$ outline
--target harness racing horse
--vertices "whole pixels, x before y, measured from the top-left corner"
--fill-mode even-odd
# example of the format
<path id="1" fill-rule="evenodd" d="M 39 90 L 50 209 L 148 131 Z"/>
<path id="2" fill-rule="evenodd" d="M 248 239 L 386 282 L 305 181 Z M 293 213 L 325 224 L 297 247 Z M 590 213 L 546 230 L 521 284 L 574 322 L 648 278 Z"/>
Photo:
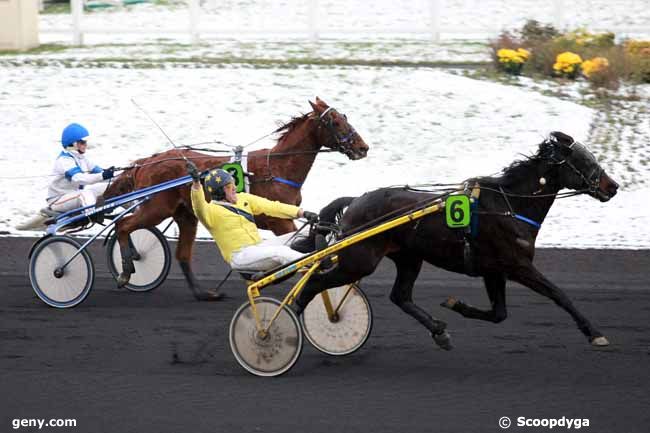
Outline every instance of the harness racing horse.
<path id="1" fill-rule="evenodd" d="M 330 107 L 317 97 L 314 103 L 310 102 L 313 111 L 292 120 L 274 131 L 281 134 L 273 148 L 259 150 L 248 153 L 248 164 L 250 192 L 271 199 L 298 206 L 302 199 L 300 189 L 322 147 L 345 154 L 351 160 L 364 159 L 369 148 L 362 138 L 348 122 L 345 115 Z M 158 193 L 133 213 L 119 221 L 116 229 L 122 257 L 123 271 L 118 278 L 118 287 L 126 285 L 134 271 L 133 254 L 129 244 L 129 234 L 136 230 L 155 226 L 170 217 L 178 224 L 179 234 L 176 256 L 190 289 L 198 300 L 216 300 L 221 296 L 214 290 L 202 291 L 192 271 L 190 263 L 198 222 L 192 210 L 189 185 Z M 201 171 L 223 165 L 230 160 L 226 157 L 216 157 L 193 151 L 175 149 L 135 161 L 132 168 L 125 170 L 109 187 L 103 197 L 108 198 L 184 176 L 187 172 L 185 158 L 194 162 Z M 296 230 L 293 221 L 261 216 L 256 217 L 257 227 L 272 230 L 277 236 Z"/>
<path id="2" fill-rule="evenodd" d="M 338 265 L 326 272 L 314 275 L 297 300 L 298 313 L 322 290 L 358 281 L 373 272 L 383 257 L 387 256 L 396 264 L 397 274 L 390 296 L 391 301 L 417 320 L 429 330 L 437 344 L 446 349 L 451 349 L 451 341 L 444 322 L 432 317 L 412 301 L 412 289 L 424 261 L 453 272 L 483 277 L 491 306 L 489 310 L 479 309 L 451 297 L 441 304 L 465 317 L 499 323 L 507 318 L 505 286 L 507 280 L 515 281 L 552 300 L 571 315 L 578 327 L 594 346 L 609 345 L 609 341 L 578 310 L 563 291 L 547 279 L 533 265 L 536 238 L 541 225 L 560 190 L 567 188 L 576 192 L 564 192 L 559 196 L 586 193 L 602 202 L 610 200 L 617 192 L 618 184 L 607 175 L 587 148 L 564 133 L 554 132 L 540 146 L 535 155 L 521 161 L 516 161 L 504 170 L 501 176 L 473 178 L 466 181 L 467 193 L 481 191 L 472 214 L 471 232 L 447 227 L 443 213 L 436 213 L 395 228 L 341 250 L 338 254 Z M 387 218 L 387 214 L 404 213 L 431 203 L 445 195 L 417 192 L 404 187 L 379 189 L 357 198 L 339 198 L 321 212 L 321 219 L 349 205 L 339 223 L 344 237 Z"/>

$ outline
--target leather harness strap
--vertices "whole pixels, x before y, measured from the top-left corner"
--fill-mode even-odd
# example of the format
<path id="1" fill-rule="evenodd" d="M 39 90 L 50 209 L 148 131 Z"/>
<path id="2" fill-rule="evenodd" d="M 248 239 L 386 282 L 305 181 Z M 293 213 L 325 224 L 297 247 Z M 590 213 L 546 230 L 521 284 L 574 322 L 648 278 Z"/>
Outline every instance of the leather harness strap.
<path id="1" fill-rule="evenodd" d="M 469 226 L 465 228 L 463 239 L 464 244 L 463 249 L 463 257 L 465 272 L 471 276 L 478 276 L 472 246 L 472 240 L 478 235 L 478 215 L 474 213 L 475 208 L 478 207 L 478 202 L 480 195 L 480 186 L 478 182 L 475 182 L 470 188 L 470 184 L 465 184 L 465 194 L 469 194 L 470 198 L 471 219 Z"/>

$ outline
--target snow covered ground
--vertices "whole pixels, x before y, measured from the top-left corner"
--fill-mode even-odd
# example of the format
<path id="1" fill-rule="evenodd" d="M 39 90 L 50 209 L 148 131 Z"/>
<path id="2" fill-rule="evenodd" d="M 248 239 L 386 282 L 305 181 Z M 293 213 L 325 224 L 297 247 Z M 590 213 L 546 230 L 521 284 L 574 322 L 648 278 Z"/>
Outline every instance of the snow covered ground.
<path id="1" fill-rule="evenodd" d="M 293 116 L 310 110 L 307 100 L 319 96 L 345 114 L 371 147 L 368 158 L 354 162 L 339 154 L 320 154 L 303 190 L 304 207 L 315 210 L 341 194 L 358 194 L 381 186 L 438 182 L 457 182 L 471 176 L 493 174 L 524 154 L 532 154 L 547 132 L 560 129 L 589 144 L 611 176 L 622 183 L 620 193 L 610 202 L 604 204 L 585 196 L 556 202 L 538 238 L 541 246 L 650 248 L 650 206 L 647 200 L 650 189 L 650 85 L 637 88 L 639 99 L 619 108 L 635 115 L 604 114 L 573 102 L 580 100 L 579 85 L 563 88 L 568 98 L 543 96 L 549 88 L 522 78 L 519 87 L 469 79 L 456 72 L 415 66 L 413 62 L 462 61 L 487 61 L 488 54 L 483 44 L 444 38 L 441 44 L 432 44 L 427 34 L 371 37 L 336 30 L 357 29 L 365 33 L 400 28 L 427 29 L 429 17 L 428 0 L 401 2 L 381 0 L 375 2 L 319 0 L 319 27 L 330 29 L 316 44 L 305 40 L 289 40 L 286 36 L 205 38 L 197 45 L 187 45 L 187 36 L 181 34 L 135 35 L 87 35 L 88 46 L 0 56 L 0 132 L 2 139 L 0 158 L 0 232 L 15 235 L 14 225 L 43 205 L 49 172 L 60 149 L 60 130 L 72 120 L 88 126 L 93 137 L 89 154 L 102 166 L 120 165 L 171 147 L 154 125 L 131 103 L 132 97 L 159 122 L 178 145 L 217 140 L 241 146 L 263 136 Z M 448 29 L 497 29 L 518 27 L 529 17 L 553 23 L 553 2 L 482 0 L 443 0 L 441 26 Z M 200 28 L 239 29 L 308 28 L 306 1 L 235 0 L 218 2 L 218 9 L 203 8 Z M 562 18 L 567 27 L 582 25 L 594 29 L 646 28 L 650 35 L 650 11 L 645 0 L 565 0 Z M 172 1 L 170 6 L 146 5 L 85 14 L 83 27 L 152 29 L 187 28 L 188 12 L 182 1 Z M 41 15 L 41 30 L 70 27 L 70 14 Z M 342 61 L 411 62 L 411 67 L 336 66 Z M 71 34 L 41 34 L 41 42 L 70 42 Z M 335 64 L 318 66 L 300 59 L 323 59 Z M 274 145 L 269 137 L 248 150 Z"/>
<path id="2" fill-rule="evenodd" d="M 35 67 L 31 66 L 0 67 L 3 85 L 0 89 L 0 130 L 3 140 L 0 162 L 0 229 L 17 235 L 12 226 L 42 206 L 52 164 L 60 149 L 59 136 L 62 127 L 73 120 L 87 125 L 92 135 L 90 154 L 100 165 L 126 165 L 130 161 L 170 147 L 158 130 L 131 102 L 132 97 L 159 122 L 176 143 L 188 144 L 216 140 L 243 145 L 272 131 L 277 124 L 310 109 L 307 100 L 319 96 L 345 114 L 371 147 L 368 158 L 354 162 L 339 154 L 320 154 L 303 190 L 305 208 L 317 209 L 339 195 L 358 194 L 381 186 L 435 182 L 458 182 L 469 176 L 494 174 L 524 153 L 531 154 L 548 131 L 562 130 L 586 142 L 595 112 L 584 106 L 550 97 L 522 88 L 475 80 L 435 69 L 360 67 L 304 67 L 288 69 L 246 67 L 135 69 Z M 645 199 L 650 192 L 648 164 L 635 164 L 635 152 L 623 141 L 611 144 L 630 159 L 638 176 L 624 184 L 618 196 L 604 204 L 585 196 L 558 201 L 546 221 L 539 237 L 539 246 L 650 248 L 650 208 Z M 623 176 L 630 166 L 613 164 L 605 167 L 615 180 Z M 643 118 L 640 132 L 650 138 L 650 125 Z M 273 139 L 266 139 L 252 148 L 272 147 Z M 594 148 L 596 156 L 604 149 Z"/>

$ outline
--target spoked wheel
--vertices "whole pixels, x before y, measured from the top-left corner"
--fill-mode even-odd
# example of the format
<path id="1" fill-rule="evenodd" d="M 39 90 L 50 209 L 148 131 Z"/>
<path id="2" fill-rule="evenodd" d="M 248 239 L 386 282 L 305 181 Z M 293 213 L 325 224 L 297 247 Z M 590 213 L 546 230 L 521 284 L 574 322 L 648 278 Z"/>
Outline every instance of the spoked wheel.
<path id="1" fill-rule="evenodd" d="M 252 374 L 259 376 L 278 376 L 289 370 L 297 361 L 301 353 L 303 345 L 302 331 L 298 319 L 293 311 L 286 307 L 282 308 L 278 316 L 273 322 L 265 336 L 258 331 L 251 304 L 247 301 L 235 313 L 230 325 L 229 336 L 231 349 L 239 364 Z M 281 304 L 278 300 L 266 297 L 255 298 L 255 306 L 263 328 L 268 325 Z"/>
<path id="2" fill-rule="evenodd" d="M 300 318 L 306 338 L 318 350 L 330 355 L 339 356 L 351 354 L 363 346 L 369 337 L 372 326 L 372 312 L 370 304 L 366 296 L 356 284 L 351 284 L 330 289 L 323 292 L 308 304 Z M 328 304 L 331 313 L 328 313 Z"/>
<path id="3" fill-rule="evenodd" d="M 135 273 L 132 274 L 129 282 L 125 287 L 129 290 L 136 292 L 146 292 L 154 289 L 164 282 L 169 272 L 171 264 L 171 252 L 167 241 L 163 233 L 155 227 L 133 231 L 130 235 L 130 246 L 133 250 Z M 110 238 L 107 244 L 106 250 L 108 269 L 116 280 L 122 271 L 122 257 L 116 232 Z"/>
<path id="4" fill-rule="evenodd" d="M 38 297 L 48 305 L 58 308 L 68 308 L 73 307 L 83 302 L 91 290 L 94 280 L 94 267 L 91 257 L 84 248 L 72 261 L 63 268 L 64 264 L 80 250 L 81 246 L 77 241 L 65 236 L 53 236 L 44 240 L 36 246 L 30 258 L 29 275 L 32 286 Z"/>

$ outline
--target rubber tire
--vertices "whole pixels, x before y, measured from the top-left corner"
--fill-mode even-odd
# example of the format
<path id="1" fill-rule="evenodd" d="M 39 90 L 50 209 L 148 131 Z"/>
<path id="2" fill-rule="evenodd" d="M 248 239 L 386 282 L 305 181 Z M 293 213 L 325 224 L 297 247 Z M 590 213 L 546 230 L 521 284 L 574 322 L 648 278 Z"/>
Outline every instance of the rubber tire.
<path id="1" fill-rule="evenodd" d="M 81 248 L 81 244 L 71 238 L 64 236 L 52 236 L 44 240 L 36 245 L 30 257 L 29 272 L 30 281 L 33 289 L 38 297 L 49 306 L 62 309 L 75 307 L 84 301 L 90 292 L 94 283 L 95 273 L 94 265 L 91 257 L 85 249 L 81 251 L 80 255 L 71 262 L 71 265 L 75 263 L 81 258 L 82 262 L 85 267 L 86 279 L 78 284 L 83 287 L 79 294 L 67 301 L 58 300 L 51 297 L 39 286 L 38 275 L 41 271 L 36 268 L 42 266 L 46 264 L 39 265 L 39 258 L 44 259 L 40 256 L 46 251 L 46 248 L 51 248 L 52 244 L 59 243 L 70 245 L 75 249 L 70 251 L 72 254 Z M 60 258 L 65 261 L 65 256 Z"/>
<path id="2" fill-rule="evenodd" d="M 372 331 L 373 319 L 372 311 L 370 303 L 366 295 L 357 284 L 352 284 L 353 288 L 352 290 L 356 291 L 361 300 L 365 305 L 367 310 L 368 323 L 364 332 L 360 333 L 361 339 L 355 345 L 348 349 L 339 352 L 332 347 L 326 347 L 324 341 L 318 341 L 316 336 L 309 332 L 310 327 L 319 326 L 323 326 L 319 323 L 310 324 L 307 318 L 313 316 L 306 311 L 310 308 L 320 308 L 325 309 L 319 296 L 312 300 L 300 317 L 301 324 L 306 338 L 312 346 L 323 353 L 333 356 L 343 356 L 352 354 L 361 348 L 367 341 Z M 341 317 L 345 318 L 345 314 Z M 352 294 L 347 295 L 352 297 Z M 334 323 L 332 326 L 336 326 Z"/>
<path id="3" fill-rule="evenodd" d="M 169 273 L 171 266 L 171 253 L 169 245 L 165 236 L 161 231 L 154 227 L 150 228 L 140 229 L 133 232 L 135 233 L 141 230 L 146 230 L 153 234 L 163 252 L 164 262 L 160 273 L 152 282 L 142 285 L 138 285 L 130 282 L 124 287 L 134 292 L 148 292 L 160 286 L 166 279 Z M 117 238 L 117 232 L 113 232 L 107 243 L 106 248 L 107 265 L 110 272 L 116 281 L 120 273 L 115 262 L 115 257 L 113 253 L 114 248 L 117 246 L 119 254 L 119 244 Z M 133 261 L 137 271 L 138 261 Z M 121 261 L 121 253 L 120 258 Z"/>
<path id="4" fill-rule="evenodd" d="M 245 302 L 235 313 L 232 318 L 229 330 L 229 340 L 232 353 L 239 364 L 250 373 L 257 376 L 268 377 L 278 376 L 290 370 L 299 358 L 303 348 L 304 340 L 301 326 L 295 313 L 289 308 L 285 306 L 274 324 L 286 314 L 289 318 L 295 334 L 288 337 L 284 337 L 283 342 L 290 338 L 296 338 L 295 351 L 290 357 L 289 361 L 279 369 L 273 370 L 262 370 L 257 368 L 246 361 L 240 352 L 236 342 L 237 339 L 236 332 L 256 332 L 256 324 L 254 319 L 250 317 L 247 323 L 242 322 L 242 315 L 252 308 L 249 302 Z M 255 299 L 256 305 L 267 303 L 273 304 L 275 307 L 270 311 L 274 311 L 282 303 L 276 299 L 267 297 L 259 297 Z M 241 328 L 245 326 L 248 328 Z"/>

